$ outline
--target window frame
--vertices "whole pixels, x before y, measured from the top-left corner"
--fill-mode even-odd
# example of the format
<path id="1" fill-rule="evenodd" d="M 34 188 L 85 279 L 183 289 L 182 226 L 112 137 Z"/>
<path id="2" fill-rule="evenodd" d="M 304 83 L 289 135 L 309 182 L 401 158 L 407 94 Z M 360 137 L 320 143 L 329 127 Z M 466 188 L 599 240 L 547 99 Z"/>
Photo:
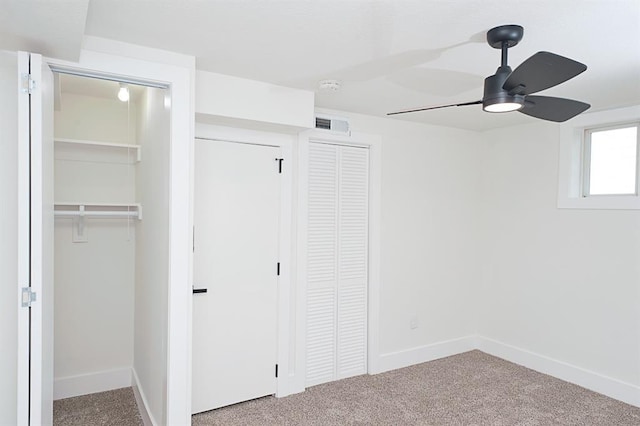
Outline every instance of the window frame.
<path id="1" fill-rule="evenodd" d="M 637 187 L 637 195 L 596 195 L 584 196 L 583 186 L 584 172 L 584 135 L 586 129 L 603 128 L 625 124 L 640 123 L 640 105 L 581 114 L 565 123 L 560 124 L 558 130 L 559 146 L 557 208 L 562 209 L 624 210 L 640 210 L 640 181 Z M 637 174 L 640 174 L 640 170 L 636 169 Z"/>
<path id="2" fill-rule="evenodd" d="M 631 197 L 639 195 L 640 181 L 640 121 L 630 121 L 613 124 L 607 124 L 585 128 L 583 132 L 581 166 L 581 193 L 582 197 Z M 591 137 L 593 133 L 621 129 L 632 128 L 636 127 L 636 157 L 635 172 L 634 193 L 606 194 L 590 194 L 591 170 Z"/>

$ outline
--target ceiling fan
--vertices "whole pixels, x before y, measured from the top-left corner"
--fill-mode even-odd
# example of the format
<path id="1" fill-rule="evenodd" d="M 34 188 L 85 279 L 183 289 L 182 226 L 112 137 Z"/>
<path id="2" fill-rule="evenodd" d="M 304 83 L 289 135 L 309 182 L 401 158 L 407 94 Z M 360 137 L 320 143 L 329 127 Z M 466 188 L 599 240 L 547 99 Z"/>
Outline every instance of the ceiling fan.
<path id="1" fill-rule="evenodd" d="M 482 100 L 454 104 L 412 109 L 388 113 L 387 115 L 395 115 L 442 108 L 482 104 L 483 110 L 489 112 L 503 112 L 518 111 L 524 114 L 540 119 L 557 122 L 564 122 L 587 110 L 591 105 L 570 99 L 544 96 L 532 96 L 531 94 L 553 87 L 578 75 L 587 69 L 586 65 L 562 56 L 547 52 L 538 52 L 526 60 L 513 71 L 507 64 L 508 49 L 518 44 L 523 36 L 523 27 L 518 25 L 504 25 L 493 28 L 487 32 L 487 42 L 491 47 L 502 50 L 501 65 L 494 74 L 486 78 L 484 84 L 484 94 Z"/>

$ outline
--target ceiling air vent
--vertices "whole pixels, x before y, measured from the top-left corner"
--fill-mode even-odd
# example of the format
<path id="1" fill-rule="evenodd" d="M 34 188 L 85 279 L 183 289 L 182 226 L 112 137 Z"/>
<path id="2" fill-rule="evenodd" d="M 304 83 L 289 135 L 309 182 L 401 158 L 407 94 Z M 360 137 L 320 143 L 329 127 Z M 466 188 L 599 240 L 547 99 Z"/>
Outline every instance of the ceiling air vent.
<path id="1" fill-rule="evenodd" d="M 329 117 L 315 116 L 315 128 L 318 129 L 328 130 L 345 134 L 349 134 L 349 123 L 346 119 Z"/>

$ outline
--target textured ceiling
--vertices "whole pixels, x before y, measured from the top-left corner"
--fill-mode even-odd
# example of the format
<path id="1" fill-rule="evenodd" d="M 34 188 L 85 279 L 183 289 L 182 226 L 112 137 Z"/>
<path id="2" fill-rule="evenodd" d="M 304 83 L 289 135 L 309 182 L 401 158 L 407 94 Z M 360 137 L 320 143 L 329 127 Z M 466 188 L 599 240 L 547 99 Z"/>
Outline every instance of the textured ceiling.
<path id="1" fill-rule="evenodd" d="M 341 80 L 343 86 L 339 92 L 317 92 L 316 106 L 381 116 L 393 110 L 477 100 L 481 98 L 483 78 L 495 72 L 500 60 L 500 52 L 487 45 L 484 39 L 487 30 L 497 25 L 516 23 L 525 27 L 525 35 L 521 43 L 509 51 L 509 63 L 513 68 L 537 51 L 550 51 L 586 63 L 590 69 L 567 83 L 540 94 L 568 97 L 591 103 L 596 110 L 640 103 L 640 0 L 501 0 L 422 0 L 416 1 L 388 0 L 328 0 L 139 1 L 89 0 L 85 34 L 193 55 L 200 69 L 315 91 L 319 80 L 328 78 Z M 518 113 L 485 114 L 478 105 L 404 115 L 400 119 L 478 130 L 531 122 L 536 120 Z M 50 25 L 57 27 L 63 18 L 53 13 Z"/>

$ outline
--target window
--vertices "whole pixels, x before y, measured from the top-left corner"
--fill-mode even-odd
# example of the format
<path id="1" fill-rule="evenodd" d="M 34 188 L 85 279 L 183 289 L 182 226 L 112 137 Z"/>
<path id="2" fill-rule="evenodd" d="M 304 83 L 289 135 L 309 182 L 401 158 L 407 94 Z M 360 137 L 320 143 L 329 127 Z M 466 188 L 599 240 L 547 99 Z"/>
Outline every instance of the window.
<path id="1" fill-rule="evenodd" d="M 582 193 L 583 197 L 605 195 L 638 195 L 638 123 L 588 129 L 584 131 L 583 184 Z"/>
<path id="2" fill-rule="evenodd" d="M 558 208 L 577 209 L 613 209 L 640 210 L 640 105 L 629 107 L 581 114 L 559 126 L 560 145 L 558 179 Z"/>

